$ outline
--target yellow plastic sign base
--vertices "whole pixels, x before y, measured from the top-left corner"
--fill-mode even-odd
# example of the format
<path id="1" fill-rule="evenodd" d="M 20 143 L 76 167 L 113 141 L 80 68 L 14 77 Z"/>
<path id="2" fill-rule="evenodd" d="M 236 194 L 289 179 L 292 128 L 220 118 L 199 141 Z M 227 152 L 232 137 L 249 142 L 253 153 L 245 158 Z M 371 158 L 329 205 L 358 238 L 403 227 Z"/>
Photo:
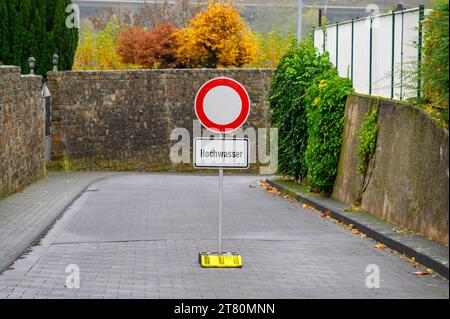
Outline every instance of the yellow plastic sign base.
<path id="1" fill-rule="evenodd" d="M 239 253 L 233 252 L 224 252 L 219 254 L 218 252 L 201 252 L 199 255 L 199 261 L 202 267 L 207 268 L 242 268 L 242 258 Z"/>

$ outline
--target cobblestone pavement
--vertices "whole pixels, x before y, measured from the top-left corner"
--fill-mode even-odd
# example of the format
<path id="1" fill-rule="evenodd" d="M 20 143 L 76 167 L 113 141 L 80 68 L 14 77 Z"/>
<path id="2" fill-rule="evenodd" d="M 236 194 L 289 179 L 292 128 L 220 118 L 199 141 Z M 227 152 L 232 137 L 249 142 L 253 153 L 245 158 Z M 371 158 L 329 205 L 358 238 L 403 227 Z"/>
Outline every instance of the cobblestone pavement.
<path id="1" fill-rule="evenodd" d="M 216 250 L 217 224 L 217 176 L 128 174 L 111 177 L 91 185 L 85 193 L 75 201 L 43 239 L 0 276 L 0 298 L 449 298 L 449 282 L 438 276 L 416 276 L 411 273 L 419 270 L 398 255 L 382 249 L 376 249 L 373 240 L 353 235 L 346 229 L 312 211 L 266 191 L 257 184 L 259 178 L 255 176 L 224 176 L 224 250 L 241 252 L 243 259 L 243 269 L 202 269 L 198 262 L 198 251 Z M 374 264 L 380 268 L 381 287 L 377 289 L 366 288 L 366 266 Z M 65 286 L 68 273 L 64 272 L 69 264 L 77 264 L 80 270 L 80 288 L 69 289 Z"/>
<path id="2" fill-rule="evenodd" d="M 72 201 L 78 197 L 83 190 L 90 184 L 102 178 L 113 175 L 110 173 L 103 172 L 95 173 L 76 173 L 50 172 L 46 177 L 30 186 L 26 188 L 23 192 L 17 193 L 0 200 L 0 272 L 6 268 L 30 246 Z"/>

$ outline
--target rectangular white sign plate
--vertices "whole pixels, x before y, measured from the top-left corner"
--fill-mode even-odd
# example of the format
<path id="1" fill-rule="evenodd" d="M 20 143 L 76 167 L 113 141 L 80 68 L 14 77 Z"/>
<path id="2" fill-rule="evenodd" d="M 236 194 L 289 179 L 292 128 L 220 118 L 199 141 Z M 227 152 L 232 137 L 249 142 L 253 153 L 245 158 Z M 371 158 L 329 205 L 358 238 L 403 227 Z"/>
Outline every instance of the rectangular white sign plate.
<path id="1" fill-rule="evenodd" d="M 218 138 L 214 139 L 206 138 L 194 138 L 194 166 L 197 168 L 219 168 L 221 167 L 225 169 L 245 169 L 249 167 L 249 160 L 250 156 L 249 151 L 249 140 L 246 138 L 235 138 L 237 139 L 227 138 L 222 139 Z"/>

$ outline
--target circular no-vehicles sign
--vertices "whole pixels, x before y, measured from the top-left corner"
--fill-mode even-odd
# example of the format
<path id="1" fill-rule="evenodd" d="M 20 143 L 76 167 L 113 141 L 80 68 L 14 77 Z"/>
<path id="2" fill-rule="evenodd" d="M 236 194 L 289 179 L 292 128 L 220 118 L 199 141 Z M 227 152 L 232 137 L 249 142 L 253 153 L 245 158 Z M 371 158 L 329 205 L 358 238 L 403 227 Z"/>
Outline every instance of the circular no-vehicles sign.
<path id="1" fill-rule="evenodd" d="M 233 132 L 243 125 L 247 119 L 250 111 L 250 99 L 248 94 L 244 87 L 238 82 L 230 78 L 223 77 L 219 77 L 206 82 L 199 90 L 195 99 L 195 110 L 197 117 L 203 126 L 214 132 L 223 133 Z"/>

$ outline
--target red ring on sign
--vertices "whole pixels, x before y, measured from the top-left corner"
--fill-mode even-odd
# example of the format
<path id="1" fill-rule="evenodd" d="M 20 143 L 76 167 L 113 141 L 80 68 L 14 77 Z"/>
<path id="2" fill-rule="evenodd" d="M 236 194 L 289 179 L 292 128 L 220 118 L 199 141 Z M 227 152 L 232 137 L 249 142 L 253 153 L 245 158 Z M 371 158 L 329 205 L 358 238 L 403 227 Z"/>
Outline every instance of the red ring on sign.
<path id="1" fill-rule="evenodd" d="M 202 125 L 212 131 L 225 133 L 233 131 L 239 128 L 246 120 L 249 114 L 250 106 L 250 100 L 247 92 L 243 86 L 238 82 L 229 78 L 222 77 L 210 80 L 203 85 L 198 92 L 195 99 L 195 110 L 197 117 L 202 124 Z M 212 89 L 219 86 L 226 86 L 235 90 L 238 94 L 242 103 L 242 108 L 240 113 L 234 121 L 228 124 L 218 124 L 210 120 L 206 115 L 203 108 L 204 99 L 207 93 Z"/>

